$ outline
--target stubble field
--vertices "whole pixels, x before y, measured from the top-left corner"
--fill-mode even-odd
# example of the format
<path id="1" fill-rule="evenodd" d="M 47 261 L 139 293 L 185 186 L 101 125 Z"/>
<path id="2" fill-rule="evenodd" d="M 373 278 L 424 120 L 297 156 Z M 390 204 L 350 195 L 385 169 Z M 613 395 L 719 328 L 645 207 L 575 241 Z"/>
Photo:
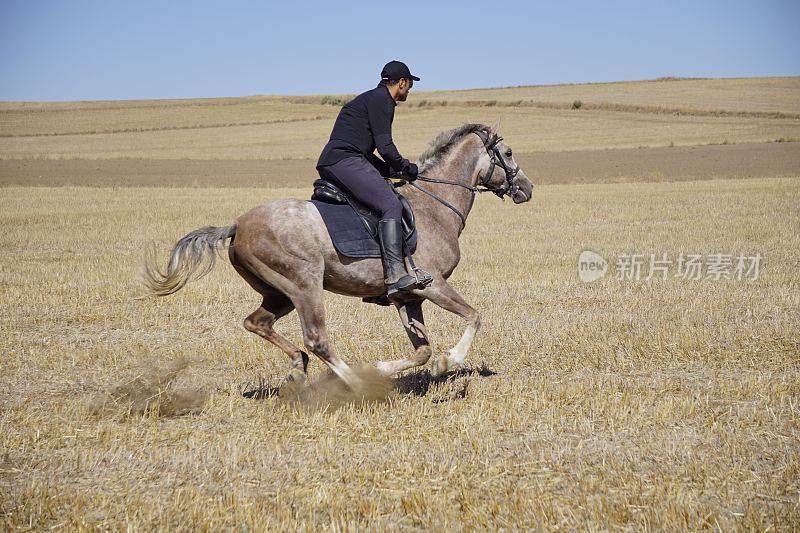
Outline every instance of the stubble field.
<path id="1" fill-rule="evenodd" d="M 717 172 L 696 174 L 664 162 L 666 175 L 648 171 L 647 159 L 670 161 L 670 150 L 698 143 L 691 134 L 629 152 L 602 151 L 575 168 L 589 168 L 535 189 L 533 201 L 520 206 L 481 196 L 462 236 L 462 262 L 451 281 L 483 315 L 483 327 L 468 359 L 474 371 L 433 380 L 426 370 L 412 371 L 394 380 L 386 403 L 298 406 L 278 397 L 243 398 L 242 391 L 278 385 L 288 366 L 285 356 L 241 327 L 241 320 L 260 303 L 257 296 L 224 260 L 211 275 L 170 298 L 137 300 L 141 263 L 150 244 L 164 253 L 178 237 L 203 224 L 223 225 L 254 204 L 288 196 L 308 198 L 309 188 L 248 187 L 123 187 L 97 181 L 77 187 L 18 186 L 17 168 L 66 156 L 79 158 L 72 180 L 105 152 L 51 152 L 54 135 L 29 136 L 31 152 L 3 143 L 0 277 L 0 524 L 7 529 L 444 529 L 796 529 L 800 519 L 800 325 L 797 142 L 761 145 L 783 150 L 779 166 L 753 163 L 746 172 L 724 162 L 733 149 L 754 150 L 738 168 L 765 153 L 757 145 L 797 131 L 797 118 L 766 118 L 758 113 L 798 113 L 797 92 L 772 80 L 706 80 L 719 98 L 678 85 L 677 92 L 706 95 L 684 105 L 709 111 L 717 103 L 731 115 L 703 116 L 597 109 L 602 124 L 670 117 L 706 121 L 730 138 L 720 120 L 738 120 L 762 136 L 747 145 L 698 147 L 720 158 Z M 352 365 L 402 357 L 412 352 L 394 311 L 327 294 L 328 323 L 335 348 Z M 97 409 L 97 399 L 130 384 L 152 385 L 158 401 L 142 414 Z M 663 106 L 669 90 L 657 82 L 658 92 L 642 92 L 641 84 L 619 84 L 617 97 L 601 84 L 587 101 Z M 627 146 L 625 127 L 607 129 L 606 138 L 559 120 L 557 114 L 586 112 L 541 108 L 564 134 L 603 148 Z M 463 327 L 458 319 L 425 303 L 426 320 L 437 355 L 456 343 Z M 591 249 L 609 260 L 609 272 L 599 281 L 584 284 L 578 277 L 578 254 Z M 617 279 L 616 266 L 627 253 L 646 257 L 641 279 Z M 702 280 L 677 277 L 680 254 L 703 255 Z M 539 145 L 526 139 L 522 122 L 505 136 L 516 152 L 534 154 Z M 732 254 L 731 280 L 708 277 L 713 254 Z M 189 390 L 198 408 L 186 415 L 170 409 L 169 396 L 179 390 Z M 671 259 L 666 278 L 645 279 L 650 254 Z M 758 275 L 735 276 L 736 256 L 761 257 Z M 297 317 L 291 314 L 277 325 L 293 342 L 301 343 Z M 755 85 L 768 95 L 747 107 L 732 97 Z M 613 162 L 592 180 L 590 162 L 619 156 L 625 167 L 615 173 Z M 173 136 L 167 150 L 181 158 L 197 155 Z M 542 141 L 560 151 L 570 149 L 557 134 Z M 542 103 L 559 90 L 543 89 L 527 97 Z M 141 153 L 130 159 L 137 169 L 159 153 Z M 669 139 L 667 130 L 651 125 L 651 139 Z M 436 113 L 429 128 L 454 127 Z M 533 156 L 523 167 L 535 181 L 538 173 Z M 11 133 L 33 133 L 33 124 L 22 122 Z M 321 363 L 313 360 L 310 379 L 320 379 Z M 575 87 L 567 86 L 558 101 L 571 101 Z M 412 144 L 433 135 L 410 132 Z M 175 127 L 193 120 L 178 112 Z M 181 371 L 156 385 L 177 364 Z M 112 139 L 107 154 L 126 142 Z M 567 151 L 548 154 L 574 161 Z"/>

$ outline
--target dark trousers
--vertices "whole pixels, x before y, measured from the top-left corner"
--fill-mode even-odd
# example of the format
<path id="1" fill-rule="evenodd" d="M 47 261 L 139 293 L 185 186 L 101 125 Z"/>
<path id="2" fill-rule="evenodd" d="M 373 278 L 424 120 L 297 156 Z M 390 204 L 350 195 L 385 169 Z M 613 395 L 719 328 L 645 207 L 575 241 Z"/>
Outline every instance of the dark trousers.
<path id="1" fill-rule="evenodd" d="M 378 214 L 381 219 L 400 219 L 402 215 L 402 206 L 392 186 L 371 163 L 361 156 L 347 157 L 335 164 L 318 168 L 319 175 L 324 179 L 330 180 L 345 187 L 357 200 Z"/>

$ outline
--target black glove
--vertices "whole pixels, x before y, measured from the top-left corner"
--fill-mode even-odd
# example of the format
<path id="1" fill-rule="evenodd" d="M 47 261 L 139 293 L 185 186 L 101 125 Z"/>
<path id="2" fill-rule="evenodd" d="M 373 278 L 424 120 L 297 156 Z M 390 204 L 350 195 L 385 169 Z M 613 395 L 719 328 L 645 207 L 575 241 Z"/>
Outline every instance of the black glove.
<path id="1" fill-rule="evenodd" d="M 414 163 L 409 162 L 405 167 L 403 171 L 406 176 L 407 181 L 414 181 L 418 176 L 418 166 Z"/>

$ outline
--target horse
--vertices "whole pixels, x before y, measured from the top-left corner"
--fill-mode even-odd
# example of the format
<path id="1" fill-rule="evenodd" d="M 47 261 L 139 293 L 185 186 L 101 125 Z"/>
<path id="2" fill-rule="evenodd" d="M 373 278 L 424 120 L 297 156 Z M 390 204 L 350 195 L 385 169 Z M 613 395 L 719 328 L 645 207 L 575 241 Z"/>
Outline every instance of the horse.
<path id="1" fill-rule="evenodd" d="M 227 246 L 229 260 L 239 275 L 263 297 L 260 306 L 244 319 L 244 328 L 274 344 L 290 358 L 290 370 L 285 380 L 297 383 L 306 381 L 309 351 L 314 354 L 354 391 L 361 385 L 360 378 L 334 351 L 328 339 L 323 298 L 324 291 L 362 298 L 376 298 L 386 293 L 381 258 L 352 259 L 341 255 L 335 249 L 323 220 L 313 203 L 297 199 L 280 199 L 251 209 L 224 227 L 205 226 L 188 233 L 173 246 L 165 271 L 159 268 L 152 257 L 145 262 L 144 279 L 150 295 L 163 296 L 175 293 L 191 280 L 199 278 L 213 270 L 218 250 Z M 390 303 L 395 305 L 415 353 L 408 358 L 374 363 L 381 375 L 388 376 L 426 364 L 432 355 L 421 303 L 427 300 L 463 318 L 467 324 L 460 339 L 445 355 L 434 359 L 430 373 L 436 376 L 464 367 L 469 348 L 481 325 L 481 316 L 447 281 L 460 261 L 459 238 L 478 192 L 492 192 L 501 198 L 508 196 L 518 205 L 531 200 L 533 184 L 514 160 L 512 149 L 499 136 L 499 125 L 466 124 L 440 133 L 420 156 L 418 179 L 399 183 L 415 215 L 418 238 L 413 260 L 434 278 L 430 285 L 393 295 Z M 274 323 L 295 309 L 299 316 L 305 351 L 274 330 Z"/>

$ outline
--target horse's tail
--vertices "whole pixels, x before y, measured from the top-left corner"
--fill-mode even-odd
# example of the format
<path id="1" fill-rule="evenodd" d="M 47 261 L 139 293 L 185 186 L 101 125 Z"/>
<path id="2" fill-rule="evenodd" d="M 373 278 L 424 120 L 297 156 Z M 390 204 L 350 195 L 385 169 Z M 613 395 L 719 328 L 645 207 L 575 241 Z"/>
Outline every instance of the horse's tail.
<path id="1" fill-rule="evenodd" d="M 219 240 L 224 242 L 228 238 L 234 238 L 236 231 L 236 224 L 224 227 L 218 227 L 208 226 L 194 230 L 183 237 L 173 247 L 165 273 L 157 266 L 154 254 L 150 254 L 145 261 L 144 281 L 151 295 L 164 296 L 177 292 L 193 279 L 198 279 L 209 273 L 215 266 Z"/>

